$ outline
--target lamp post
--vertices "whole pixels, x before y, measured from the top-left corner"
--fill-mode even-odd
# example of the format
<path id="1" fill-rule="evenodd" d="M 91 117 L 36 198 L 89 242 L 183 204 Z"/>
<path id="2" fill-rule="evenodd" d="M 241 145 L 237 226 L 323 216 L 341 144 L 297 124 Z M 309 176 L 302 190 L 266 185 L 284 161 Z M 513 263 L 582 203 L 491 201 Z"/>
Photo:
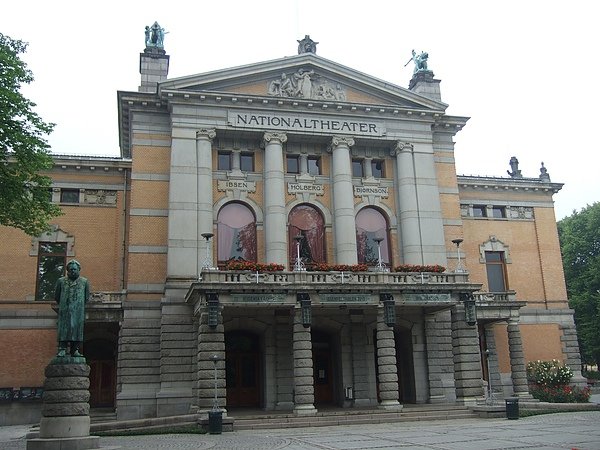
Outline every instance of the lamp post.
<path id="1" fill-rule="evenodd" d="M 490 353 L 489 349 L 486 349 L 484 353 L 485 353 L 487 370 L 488 378 L 488 397 L 487 399 L 490 405 L 494 403 L 493 395 L 492 382 L 492 378 L 490 370 L 490 363 L 489 359 L 490 357 Z"/>
<path id="2" fill-rule="evenodd" d="M 295 263 L 293 269 L 295 271 L 304 271 L 307 269 L 306 268 L 302 262 L 300 254 L 300 248 L 301 242 L 304 238 L 304 236 L 300 235 L 298 235 L 293 238 L 296 243 L 296 251 L 297 255 Z"/>
<path id="3" fill-rule="evenodd" d="M 458 239 L 453 239 L 452 242 L 456 245 L 457 249 L 457 264 L 455 269 L 455 273 L 462 273 L 466 272 L 464 268 L 463 270 L 460 253 L 460 245 L 463 241 L 463 239 L 461 238 L 456 238 Z"/>
<path id="4" fill-rule="evenodd" d="M 210 239 L 215 235 L 212 233 L 202 233 L 201 235 L 205 240 L 206 238 L 206 257 L 202 267 L 203 270 L 213 270 L 212 264 L 212 260 L 210 256 Z"/>
<path id="5" fill-rule="evenodd" d="M 381 242 L 385 239 L 381 237 L 376 237 L 378 238 L 374 238 L 374 240 L 377 244 L 378 248 L 378 263 L 375 269 L 379 272 L 385 272 L 390 271 L 382 261 L 381 254 L 381 247 L 380 249 Z"/>

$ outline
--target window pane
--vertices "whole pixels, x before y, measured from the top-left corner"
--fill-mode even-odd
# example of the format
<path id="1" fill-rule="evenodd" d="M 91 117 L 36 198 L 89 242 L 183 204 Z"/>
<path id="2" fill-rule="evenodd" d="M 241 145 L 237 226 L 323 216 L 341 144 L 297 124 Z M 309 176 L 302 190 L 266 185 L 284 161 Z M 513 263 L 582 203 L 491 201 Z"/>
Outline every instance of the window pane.
<path id="1" fill-rule="evenodd" d="M 55 287 L 57 280 L 64 275 L 66 264 L 66 243 L 59 243 L 41 242 L 39 246 L 37 285 L 36 300 L 53 300 Z"/>
<path id="2" fill-rule="evenodd" d="M 290 265 L 294 264 L 297 258 L 297 245 L 294 237 L 301 235 L 303 238 L 300 242 L 300 253 L 303 263 L 317 263 L 326 262 L 325 253 L 325 241 L 324 220 L 320 212 L 312 206 L 306 205 L 299 205 L 292 209 L 289 216 L 288 242 L 289 248 L 289 259 Z"/>
<path id="3" fill-rule="evenodd" d="M 352 171 L 353 177 L 363 177 L 363 169 L 362 160 L 352 160 Z"/>
<path id="4" fill-rule="evenodd" d="M 488 264 L 486 268 L 487 268 L 487 273 L 489 289 L 490 292 L 502 292 L 506 291 L 504 279 L 504 270 L 502 264 Z"/>
<path id="5" fill-rule="evenodd" d="M 506 217 L 505 210 L 505 208 L 504 207 L 494 206 L 492 209 L 492 216 L 495 218 L 502 218 Z"/>
<path id="6" fill-rule="evenodd" d="M 372 173 L 373 177 L 378 178 L 384 178 L 384 161 L 382 160 L 372 160 L 371 163 L 372 169 Z"/>
<path id="7" fill-rule="evenodd" d="M 239 259 L 256 262 L 256 225 L 254 216 L 251 210 L 241 203 L 229 203 L 220 210 L 218 215 L 217 242 L 218 246 L 217 255 L 218 261 L 227 261 L 231 259 Z"/>
<path id="8" fill-rule="evenodd" d="M 63 203 L 79 203 L 79 190 L 75 189 L 62 189 L 61 192 L 61 196 L 60 201 Z"/>
<path id="9" fill-rule="evenodd" d="M 286 157 L 287 167 L 287 173 L 299 174 L 299 157 L 296 155 L 289 155 Z"/>
<path id="10" fill-rule="evenodd" d="M 485 252 L 486 263 L 487 262 L 496 262 L 500 263 L 503 261 L 502 254 L 499 252 Z"/>
<path id="11" fill-rule="evenodd" d="M 368 207 L 363 209 L 356 215 L 356 224 L 357 228 L 356 232 L 358 259 L 358 263 L 376 264 L 378 261 L 378 247 L 377 238 L 383 238 L 380 244 L 382 262 L 390 264 L 389 249 L 389 243 L 387 233 L 387 220 L 379 211 L 373 208 Z"/>
<path id="12" fill-rule="evenodd" d="M 309 157 L 308 160 L 308 173 L 311 175 L 320 175 L 320 158 L 316 157 Z"/>
<path id="13" fill-rule="evenodd" d="M 253 158 L 253 154 L 249 153 L 242 153 L 240 156 L 240 167 L 241 171 L 248 172 L 253 172 L 254 170 Z"/>
<path id="14" fill-rule="evenodd" d="M 473 208 L 473 216 L 476 217 L 485 217 L 487 216 L 486 211 L 486 207 L 481 205 L 474 205 Z"/>
<path id="15" fill-rule="evenodd" d="M 219 152 L 218 155 L 218 170 L 231 170 L 231 153 L 227 152 Z"/>

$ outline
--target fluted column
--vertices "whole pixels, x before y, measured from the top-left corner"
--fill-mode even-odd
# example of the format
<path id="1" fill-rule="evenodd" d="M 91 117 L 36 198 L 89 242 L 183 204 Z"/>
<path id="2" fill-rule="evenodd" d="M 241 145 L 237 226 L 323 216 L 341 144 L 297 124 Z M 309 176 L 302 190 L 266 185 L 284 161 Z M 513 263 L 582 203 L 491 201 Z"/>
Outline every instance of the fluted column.
<path id="1" fill-rule="evenodd" d="M 334 136 L 329 149 L 332 153 L 333 193 L 334 221 L 334 234 L 336 254 L 336 262 L 339 264 L 356 264 L 358 260 L 357 254 L 356 237 L 356 229 L 354 209 L 354 202 L 352 180 L 352 172 L 350 152 L 350 147 L 354 145 L 354 139 L 349 137 Z"/>
<path id="2" fill-rule="evenodd" d="M 518 320 L 510 319 L 507 326 L 509 349 L 509 353 L 511 369 L 511 375 L 514 394 L 520 397 L 531 397 L 528 390 L 528 386 L 525 361 L 521 335 Z"/>
<path id="3" fill-rule="evenodd" d="M 199 270 L 207 256 L 206 248 L 200 246 L 209 244 L 200 236 L 203 233 L 213 233 L 213 191 L 212 186 L 213 182 L 212 173 L 212 141 L 215 137 L 216 133 L 214 129 L 200 129 L 196 134 L 197 172 L 197 196 L 198 200 L 197 205 L 198 237 L 198 243 L 197 262 Z M 213 246 L 209 245 L 208 255 L 213 262 Z"/>
<path id="4" fill-rule="evenodd" d="M 379 393 L 381 401 L 379 407 L 383 409 L 401 410 L 402 406 L 399 402 L 399 397 L 397 367 L 395 339 L 394 330 L 385 323 L 384 318 L 384 309 L 381 305 L 378 310 L 376 335 L 377 337 L 377 359 L 378 371 Z"/>
<path id="5" fill-rule="evenodd" d="M 297 305 L 294 311 L 293 338 L 294 381 L 294 413 L 298 415 L 314 415 L 317 411 L 314 405 L 314 383 L 311 334 L 310 327 L 306 328 L 302 323 L 301 309 Z"/>
<path id="6" fill-rule="evenodd" d="M 284 174 L 283 145 L 288 139 L 285 133 L 268 133 L 264 134 L 265 153 L 264 158 L 264 207 L 265 211 L 264 220 L 264 229 L 266 253 L 266 262 L 282 264 L 287 268 L 288 262 L 288 257 L 286 233 L 285 191 Z"/>

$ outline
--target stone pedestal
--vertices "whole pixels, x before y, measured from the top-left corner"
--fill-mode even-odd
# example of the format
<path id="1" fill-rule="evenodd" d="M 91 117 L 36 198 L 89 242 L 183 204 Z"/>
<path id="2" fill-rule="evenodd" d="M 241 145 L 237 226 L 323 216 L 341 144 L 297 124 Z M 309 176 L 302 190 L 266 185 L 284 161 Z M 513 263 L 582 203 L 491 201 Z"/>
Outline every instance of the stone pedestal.
<path id="1" fill-rule="evenodd" d="M 89 435 L 90 427 L 89 404 L 89 375 L 90 369 L 85 362 L 85 357 L 55 357 L 45 370 L 46 380 L 45 379 L 39 438 L 29 439 L 27 445 L 27 450 L 50 449 L 75 449 L 79 450 L 99 448 L 99 437 Z"/>

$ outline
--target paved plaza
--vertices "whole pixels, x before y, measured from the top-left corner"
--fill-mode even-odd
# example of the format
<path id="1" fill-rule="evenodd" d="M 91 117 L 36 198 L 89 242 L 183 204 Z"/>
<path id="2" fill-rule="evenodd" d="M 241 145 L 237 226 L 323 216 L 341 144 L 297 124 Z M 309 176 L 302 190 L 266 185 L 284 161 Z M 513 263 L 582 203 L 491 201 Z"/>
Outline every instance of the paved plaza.
<path id="1" fill-rule="evenodd" d="M 214 435 L 183 434 L 173 435 L 154 435 L 123 437 L 101 437 L 100 442 L 103 447 L 119 447 L 125 449 L 266 449 L 304 450 L 379 449 L 494 450 L 505 449 L 559 449 L 600 450 L 600 411 L 563 413 L 535 416 L 517 420 L 497 419 L 468 419 L 427 422 L 413 422 L 382 424 L 272 430 L 240 431 Z M 25 426 L 0 427 L 0 448 L 8 450 L 26 449 L 25 434 L 29 428 Z"/>

